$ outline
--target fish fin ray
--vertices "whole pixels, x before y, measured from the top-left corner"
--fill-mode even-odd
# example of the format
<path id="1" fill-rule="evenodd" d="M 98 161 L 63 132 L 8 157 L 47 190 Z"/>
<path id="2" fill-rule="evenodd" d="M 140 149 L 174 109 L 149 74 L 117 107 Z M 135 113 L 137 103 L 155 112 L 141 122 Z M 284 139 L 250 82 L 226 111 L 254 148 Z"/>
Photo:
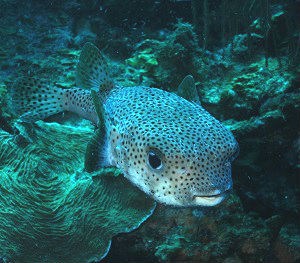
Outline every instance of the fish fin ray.
<path id="1" fill-rule="evenodd" d="M 194 79 L 192 76 L 193 75 L 187 75 L 182 81 L 178 87 L 176 94 L 181 97 L 189 101 L 192 101 L 198 104 L 200 104 L 200 101 L 198 93 L 196 87 Z"/>
<path id="2" fill-rule="evenodd" d="M 38 120 L 44 119 L 50 116 L 60 112 L 64 110 L 63 102 L 64 94 L 65 90 L 51 85 L 46 81 L 28 77 L 26 78 L 21 78 L 16 81 L 8 91 L 9 98 L 8 103 L 9 108 L 13 115 L 18 116 L 21 121 L 28 122 L 34 122 Z"/>
<path id="3" fill-rule="evenodd" d="M 92 99 L 95 109 L 96 112 L 98 117 L 98 127 L 103 126 L 104 126 L 104 114 L 103 101 L 103 97 L 98 93 L 94 90 L 91 90 L 91 95 Z"/>
<path id="4" fill-rule="evenodd" d="M 104 118 L 104 110 L 102 102 L 101 94 L 97 93 L 96 91 L 92 89 L 91 94 L 93 102 L 96 112 L 98 116 L 98 128 L 95 133 L 93 137 L 88 144 L 86 151 L 85 158 L 85 170 L 88 172 L 92 172 L 102 167 L 108 166 L 108 162 L 107 151 L 108 143 L 106 137 L 106 132 Z"/>
<path id="5" fill-rule="evenodd" d="M 107 163 L 108 156 L 107 158 L 105 149 L 107 145 L 106 139 L 106 137 L 101 128 L 95 131 L 95 133 L 89 142 L 86 149 L 84 167 L 85 171 L 90 172 L 90 173 L 95 171 L 103 167 L 105 167 L 109 166 L 108 161 Z"/>
<path id="6" fill-rule="evenodd" d="M 102 93 L 107 93 L 114 88 L 114 84 L 112 80 L 109 75 L 108 67 L 107 63 L 105 59 L 98 48 L 93 44 L 88 42 L 84 46 L 82 51 L 80 57 L 77 67 L 76 78 L 77 85 L 82 88 L 87 89 L 93 89 Z"/>

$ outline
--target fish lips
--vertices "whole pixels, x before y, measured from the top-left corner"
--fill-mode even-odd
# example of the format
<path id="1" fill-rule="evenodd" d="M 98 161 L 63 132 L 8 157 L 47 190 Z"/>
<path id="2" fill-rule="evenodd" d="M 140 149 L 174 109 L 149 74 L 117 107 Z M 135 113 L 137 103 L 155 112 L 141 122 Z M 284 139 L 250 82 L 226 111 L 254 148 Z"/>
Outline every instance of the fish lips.
<path id="1" fill-rule="evenodd" d="M 227 197 L 230 190 L 226 190 L 226 191 L 220 193 L 209 195 L 193 195 L 193 201 L 195 205 L 208 206 L 214 206 L 219 204 Z"/>

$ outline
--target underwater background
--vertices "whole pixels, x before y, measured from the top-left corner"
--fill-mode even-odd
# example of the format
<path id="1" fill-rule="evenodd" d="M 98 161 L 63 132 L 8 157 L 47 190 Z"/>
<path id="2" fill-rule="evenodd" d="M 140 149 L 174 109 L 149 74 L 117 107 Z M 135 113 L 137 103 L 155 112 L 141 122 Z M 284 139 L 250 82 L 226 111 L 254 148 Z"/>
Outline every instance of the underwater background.
<path id="1" fill-rule="evenodd" d="M 242 0 L 169 0 L 155 1 L 99 0 L 31 1 L 0 0 L 0 237 L 0 262 L 194 262 L 300 262 L 300 165 L 300 140 L 299 136 L 300 118 L 300 64 L 300 1 Z M 112 77 L 122 86 L 144 85 L 174 91 L 187 74 L 193 75 L 202 106 L 232 131 L 240 146 L 240 152 L 232 167 L 233 190 L 227 200 L 215 207 L 177 208 L 156 203 L 130 184 L 114 168 L 104 169 L 91 175 L 83 171 L 85 151 L 95 129 L 90 123 L 66 112 L 32 124 L 18 122 L 8 107 L 8 91 L 19 77 L 26 76 L 44 79 L 63 88 L 75 87 L 75 69 L 82 47 L 87 42 L 93 42 L 107 58 Z"/>

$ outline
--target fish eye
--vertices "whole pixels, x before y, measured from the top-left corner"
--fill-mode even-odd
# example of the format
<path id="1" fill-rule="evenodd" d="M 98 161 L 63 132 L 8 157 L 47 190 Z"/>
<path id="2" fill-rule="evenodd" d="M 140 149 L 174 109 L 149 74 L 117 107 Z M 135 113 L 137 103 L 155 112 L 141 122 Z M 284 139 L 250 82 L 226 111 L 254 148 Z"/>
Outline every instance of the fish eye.
<path id="1" fill-rule="evenodd" d="M 162 169 L 163 165 L 162 158 L 162 153 L 157 149 L 150 149 L 148 152 L 148 164 L 151 168 L 155 170 L 158 170 Z"/>

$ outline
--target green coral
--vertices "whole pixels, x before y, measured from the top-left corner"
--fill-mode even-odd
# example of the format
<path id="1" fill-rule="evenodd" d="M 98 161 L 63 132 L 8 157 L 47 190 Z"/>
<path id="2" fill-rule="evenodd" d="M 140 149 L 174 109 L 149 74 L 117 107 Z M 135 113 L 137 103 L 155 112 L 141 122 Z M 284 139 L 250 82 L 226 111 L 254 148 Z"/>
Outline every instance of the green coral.
<path id="1" fill-rule="evenodd" d="M 300 231 L 296 224 L 289 224 L 282 227 L 279 234 L 283 241 L 285 243 L 296 251 L 298 251 L 298 258 L 300 258 Z"/>
<path id="2" fill-rule="evenodd" d="M 197 58 L 199 55 L 198 40 L 191 24 L 180 21 L 174 25 L 174 30 L 170 33 L 166 35 L 164 40 L 152 39 L 148 39 L 144 40 L 136 46 L 136 51 L 133 56 L 127 59 L 127 64 L 138 71 L 133 70 L 132 74 L 140 74 L 135 78 L 139 81 L 140 75 L 150 80 L 151 84 L 153 83 L 157 86 L 163 86 L 169 89 L 175 89 L 184 77 L 189 74 L 196 74 L 199 61 Z"/>
<path id="3" fill-rule="evenodd" d="M 263 95 L 273 96 L 282 93 L 289 87 L 290 83 L 290 78 L 289 74 L 282 74 L 278 68 L 278 61 L 274 59 L 269 59 L 269 68 L 265 69 L 261 62 L 255 63 L 250 64 L 246 72 L 238 76 L 233 78 L 231 82 L 233 89 L 238 95 L 246 99 L 257 100 L 261 99 Z"/>
<path id="4" fill-rule="evenodd" d="M 7 104 L 6 97 L 7 91 L 6 86 L 5 84 L 0 82 L 0 116 L 6 116 L 6 118 L 9 114 L 6 110 Z"/>
<path id="5" fill-rule="evenodd" d="M 220 119 L 227 119 L 232 118 L 238 121 L 247 120 L 255 116 L 259 112 L 261 107 L 264 107 L 264 103 L 276 97 L 287 93 L 290 87 L 294 77 L 287 69 L 288 66 L 287 61 L 282 60 L 283 64 L 281 69 L 277 59 L 269 59 L 269 68 L 266 68 L 264 64 L 264 58 L 261 57 L 261 59 L 254 63 L 250 63 L 247 65 L 242 65 L 236 66 L 230 70 L 230 73 L 221 78 L 215 78 L 213 81 L 209 79 L 204 80 L 200 90 L 201 100 L 209 111 L 215 116 Z M 269 114 L 274 116 L 274 112 Z"/>
<path id="6" fill-rule="evenodd" d="M 0 83 L 0 98 L 3 98 L 5 96 L 6 92 L 6 85 L 4 83 Z"/>
<path id="7" fill-rule="evenodd" d="M 295 224 L 285 224 L 281 229 L 279 233 L 279 235 L 275 243 L 275 253 L 280 262 L 298 262 L 300 259 L 300 232 L 299 228 L 300 227 Z"/>
<path id="8" fill-rule="evenodd" d="M 260 218 L 254 213 L 245 214 L 240 198 L 235 194 L 231 194 L 225 202 L 216 208 L 209 208 L 179 209 L 164 207 L 159 207 L 154 214 L 144 226 L 137 230 L 138 233 L 153 246 L 155 255 L 160 262 L 171 262 L 175 261 L 186 262 L 222 262 L 227 258 L 234 256 L 241 259 L 249 259 L 252 263 L 258 259 L 263 259 L 270 249 L 271 231 L 264 220 Z M 156 231 L 153 231 L 153 224 L 157 225 L 157 221 L 161 223 L 156 227 Z"/>
<path id="9" fill-rule="evenodd" d="M 130 58 L 126 59 L 125 72 L 125 76 L 131 76 L 128 80 L 132 79 L 131 83 L 125 83 L 125 85 L 136 85 L 141 81 L 140 76 L 144 76 L 143 77 L 142 81 L 144 85 L 149 85 L 149 86 L 154 84 L 154 81 L 150 79 L 152 78 L 147 77 L 155 74 L 155 70 L 158 65 L 158 62 L 156 56 L 152 47 L 149 47 L 139 52 L 137 52 Z M 147 39 L 146 42 L 148 41 Z"/>
<path id="10" fill-rule="evenodd" d="M 135 56 L 126 60 L 127 64 L 131 66 L 136 67 L 142 66 L 142 69 L 146 72 L 149 70 L 153 69 L 153 67 L 158 65 L 157 59 L 153 53 L 153 49 L 152 48 L 148 48 L 136 54 L 135 55 Z"/>
<path id="11" fill-rule="evenodd" d="M 167 237 L 167 241 L 156 248 L 155 256 L 159 258 L 163 261 L 169 260 L 171 258 L 169 257 L 173 257 L 176 258 L 175 254 L 179 253 L 186 242 L 185 238 L 184 236 L 173 233 L 173 234 Z"/>
<path id="12" fill-rule="evenodd" d="M 108 251 L 113 236 L 121 232 L 128 232 L 138 227 L 146 218 L 150 216 L 155 206 L 154 201 L 132 185 L 121 175 L 117 176 L 116 169 L 106 169 L 90 174 L 83 172 L 83 161 L 85 149 L 88 141 L 92 134 L 92 127 L 80 128 L 75 128 L 66 125 L 39 123 L 33 127 L 18 126 L 22 135 L 15 137 L 6 132 L 0 130 L 0 251 L 0 255 L 10 261 L 23 262 L 88 262 L 101 259 Z"/>

